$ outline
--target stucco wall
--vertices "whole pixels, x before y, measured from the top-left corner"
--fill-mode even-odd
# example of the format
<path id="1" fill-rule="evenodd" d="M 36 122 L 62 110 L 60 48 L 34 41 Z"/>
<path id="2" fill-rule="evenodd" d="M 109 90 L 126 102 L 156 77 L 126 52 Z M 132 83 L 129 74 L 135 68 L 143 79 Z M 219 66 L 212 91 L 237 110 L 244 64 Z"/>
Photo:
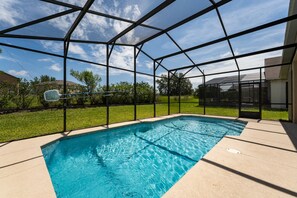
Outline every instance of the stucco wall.
<path id="1" fill-rule="evenodd" d="M 293 96 L 292 103 L 292 121 L 295 123 L 297 123 L 297 54 L 296 52 L 292 66 L 292 92 L 293 90 L 292 95 Z"/>
<path id="2" fill-rule="evenodd" d="M 271 104 L 271 107 L 274 108 L 282 108 L 282 109 L 286 108 L 286 104 L 285 106 L 286 100 L 286 81 L 282 80 L 274 80 L 272 81 L 271 82 L 270 90 L 271 96 L 271 103 L 284 103 L 283 105 L 277 104 Z"/>

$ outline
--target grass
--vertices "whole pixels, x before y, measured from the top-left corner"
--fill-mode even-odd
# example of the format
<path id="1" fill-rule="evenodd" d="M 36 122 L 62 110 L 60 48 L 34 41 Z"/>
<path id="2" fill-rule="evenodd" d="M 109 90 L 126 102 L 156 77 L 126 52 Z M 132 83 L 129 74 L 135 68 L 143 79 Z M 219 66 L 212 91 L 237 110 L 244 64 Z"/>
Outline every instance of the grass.
<path id="1" fill-rule="evenodd" d="M 0 142 L 2 142 L 26 138 L 59 132 L 63 130 L 63 110 L 44 110 L 46 111 L 30 112 L 24 112 L 0 115 Z M 95 126 L 104 125 L 106 122 L 106 107 L 98 107 L 94 108 L 67 109 L 67 130 L 71 130 Z M 110 123 L 114 123 L 132 120 L 134 119 L 134 105 L 128 105 L 126 106 L 110 106 Z M 199 106 L 198 105 L 197 99 L 191 98 L 182 100 L 184 101 L 181 105 L 181 113 L 203 114 L 203 107 Z M 238 110 L 235 108 L 213 107 L 206 107 L 206 114 L 211 115 L 229 116 L 236 117 L 238 116 Z M 262 117 L 265 119 L 277 120 L 282 119 L 286 120 L 288 116 L 287 111 L 273 111 L 263 110 Z M 137 105 L 137 119 L 153 117 L 153 104 L 148 105 Z M 168 114 L 167 104 L 156 104 L 156 112 L 157 116 L 162 116 Z M 171 99 L 171 114 L 178 113 L 179 108 L 177 102 Z"/>

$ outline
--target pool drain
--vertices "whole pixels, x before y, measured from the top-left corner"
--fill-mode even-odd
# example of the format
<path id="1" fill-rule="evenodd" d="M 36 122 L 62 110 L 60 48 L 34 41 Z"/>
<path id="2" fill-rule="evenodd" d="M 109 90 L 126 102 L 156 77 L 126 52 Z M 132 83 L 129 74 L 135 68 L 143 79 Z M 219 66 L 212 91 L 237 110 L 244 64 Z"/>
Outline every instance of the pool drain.
<path id="1" fill-rule="evenodd" d="M 227 151 L 234 154 L 240 154 L 240 151 L 236 149 L 231 148 L 227 148 Z"/>

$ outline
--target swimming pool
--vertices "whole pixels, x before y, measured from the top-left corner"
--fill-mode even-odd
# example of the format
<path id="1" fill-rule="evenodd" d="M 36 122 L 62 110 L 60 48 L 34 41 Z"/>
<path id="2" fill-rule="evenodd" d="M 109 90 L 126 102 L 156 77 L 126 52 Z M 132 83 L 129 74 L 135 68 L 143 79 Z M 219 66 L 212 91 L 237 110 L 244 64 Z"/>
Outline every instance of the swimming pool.
<path id="1" fill-rule="evenodd" d="M 49 144 L 43 147 L 42 150 L 57 197 L 160 197 L 172 186 L 217 143 L 226 135 L 240 135 L 246 123 L 240 121 L 210 118 L 189 116 L 178 117 L 155 122 L 135 124 L 117 128 L 109 129 L 95 133 L 91 133 L 62 139 Z"/>

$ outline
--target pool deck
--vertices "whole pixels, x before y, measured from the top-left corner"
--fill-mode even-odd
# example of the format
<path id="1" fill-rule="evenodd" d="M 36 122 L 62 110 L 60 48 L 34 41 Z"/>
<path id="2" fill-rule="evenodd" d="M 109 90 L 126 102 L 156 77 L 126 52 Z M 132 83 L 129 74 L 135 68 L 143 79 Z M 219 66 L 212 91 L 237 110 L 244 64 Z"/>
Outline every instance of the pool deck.
<path id="1" fill-rule="evenodd" d="M 178 197 L 270 197 L 297 197 L 297 125 L 290 123 L 281 123 L 277 121 L 262 121 L 241 119 L 249 122 L 240 136 L 226 136 L 207 154 L 182 177 L 164 196 L 165 198 Z M 64 133 L 50 135 L 7 143 L 0 143 L 0 197 L 7 197 L 11 198 L 18 197 L 56 197 L 42 154 L 40 146 L 65 136 L 69 136 L 105 129 L 105 127 L 97 127 Z M 140 121 L 153 121 L 183 115 L 185 114 L 174 115 L 142 120 Z M 128 122 L 110 125 L 110 128 L 140 122 L 138 121 Z M 226 149 L 235 149 L 241 152 L 239 154 L 229 153 Z M 216 116 L 206 116 L 212 117 L 227 118 Z"/>

